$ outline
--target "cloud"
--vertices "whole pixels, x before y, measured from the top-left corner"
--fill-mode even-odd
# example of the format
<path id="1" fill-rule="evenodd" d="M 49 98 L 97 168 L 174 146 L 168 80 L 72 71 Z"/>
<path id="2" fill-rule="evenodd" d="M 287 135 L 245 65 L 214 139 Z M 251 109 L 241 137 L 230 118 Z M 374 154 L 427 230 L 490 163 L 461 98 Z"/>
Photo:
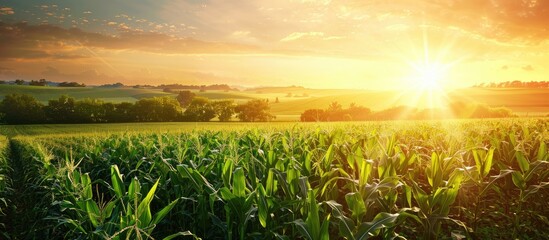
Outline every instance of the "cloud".
<path id="1" fill-rule="evenodd" d="M 56 60 L 84 58 L 85 56 L 81 55 L 66 42 L 60 39 L 69 38 L 70 34 L 61 30 L 57 27 L 52 27 L 46 24 L 33 26 L 27 25 L 26 23 L 10 24 L 0 22 L 0 46 L 0 60 L 9 59 L 58 59 Z"/>
<path id="2" fill-rule="evenodd" d="M 231 35 L 235 37 L 248 37 L 250 35 L 250 31 L 236 31 L 231 34 Z"/>
<path id="3" fill-rule="evenodd" d="M 9 24 L 0 22 L 0 59 L 70 59 L 87 57 L 85 47 L 112 50 L 128 50 L 148 52 L 162 54 L 223 54 L 262 53 L 261 49 L 250 45 L 203 41 L 190 38 L 181 38 L 159 33 L 130 30 L 126 25 L 116 25 L 120 30 L 126 30 L 116 35 L 108 35 L 89 32 L 76 28 L 67 29 L 47 24 L 37 25 L 30 25 L 26 23 Z"/>
<path id="4" fill-rule="evenodd" d="M 419 25 L 425 24 L 443 28 L 453 27 L 486 38 L 506 43 L 537 44 L 549 38 L 549 1 L 541 0 L 487 0 L 483 1 L 475 0 L 409 0 L 375 1 L 349 0 L 345 6 L 350 9 L 357 9 L 364 14 L 378 16 L 377 20 L 381 23 L 390 24 L 396 22 Z"/>
<path id="5" fill-rule="evenodd" d="M 528 71 L 534 71 L 534 67 L 531 65 L 526 65 L 522 67 L 523 70 Z"/>
<path id="6" fill-rule="evenodd" d="M 530 0 L 518 1 L 509 0 L 505 1 L 453 0 L 429 0 L 428 2 L 433 3 L 439 11 L 435 12 L 433 15 L 444 23 L 459 26 L 467 30 L 478 33 L 491 38 L 503 41 L 519 40 L 530 43 L 536 43 L 545 40 L 549 35 L 549 1 Z"/>
<path id="7" fill-rule="evenodd" d="M 129 26 L 124 23 L 120 23 L 118 26 L 118 29 L 121 31 L 127 31 L 131 30 Z"/>
<path id="8" fill-rule="evenodd" d="M 249 31 L 239 30 L 241 31 L 235 31 L 231 33 L 228 37 L 229 39 L 234 40 L 239 42 L 248 43 L 255 43 L 259 42 L 257 38 Z"/>
<path id="9" fill-rule="evenodd" d="M 282 42 L 286 42 L 293 41 L 306 37 L 323 37 L 325 33 L 321 32 L 295 32 L 293 33 L 292 33 L 280 40 Z"/>
<path id="10" fill-rule="evenodd" d="M 128 75 L 122 76 L 121 75 L 115 76 L 106 74 L 96 69 L 89 69 L 84 71 L 73 73 L 67 73 L 55 67 L 48 66 L 36 77 L 45 78 L 52 81 L 69 81 L 82 82 L 90 84 L 100 84 L 120 82 L 130 85 L 141 84 L 159 84 L 182 83 L 182 78 L 185 83 L 191 83 L 212 84 L 228 82 L 234 82 L 236 79 L 209 73 L 194 71 L 178 71 L 174 72 L 175 77 L 167 77 L 157 73 L 147 68 L 140 68 Z"/>
<path id="11" fill-rule="evenodd" d="M 280 42 L 289 42 L 298 40 L 303 39 L 308 39 L 327 40 L 335 40 L 342 39 L 345 37 L 337 36 L 328 36 L 323 32 L 293 32 L 280 40 Z"/>
<path id="12" fill-rule="evenodd" d="M 13 78 L 17 75 L 17 74 L 14 69 L 10 68 L 0 67 L 0 78 L 4 79 Z"/>
<path id="13" fill-rule="evenodd" d="M 300 2 L 304 4 L 311 4 L 324 5 L 328 5 L 333 1 L 329 0 L 301 0 Z"/>
<path id="14" fill-rule="evenodd" d="M 56 68 L 51 66 L 47 66 L 45 70 L 41 72 L 41 76 L 49 80 L 56 81 L 66 81 L 85 82 L 89 83 L 90 82 L 100 82 L 102 83 L 126 81 L 123 77 L 115 77 L 111 76 L 101 73 L 95 69 L 91 69 L 87 70 L 77 73 L 64 73 Z"/>
<path id="15" fill-rule="evenodd" d="M 397 32 L 406 31 L 410 29 L 410 26 L 409 26 L 405 24 L 394 24 L 386 27 L 385 29 L 389 31 L 393 31 Z"/>
<path id="16" fill-rule="evenodd" d="M 14 11 L 13 8 L 9 7 L 0 7 L 0 15 L 12 15 L 16 13 Z"/>

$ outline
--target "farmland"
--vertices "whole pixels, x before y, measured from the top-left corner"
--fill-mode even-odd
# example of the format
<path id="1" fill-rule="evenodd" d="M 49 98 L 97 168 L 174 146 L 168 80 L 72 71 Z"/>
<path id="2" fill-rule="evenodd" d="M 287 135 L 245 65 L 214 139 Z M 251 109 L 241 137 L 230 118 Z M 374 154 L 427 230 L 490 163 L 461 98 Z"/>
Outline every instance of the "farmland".
<path id="1" fill-rule="evenodd" d="M 293 123 L 247 124 L 188 123 L 1 126 L 0 157 L 1 238 L 28 239 L 38 238 L 71 239 L 161 239 L 165 238 L 240 239 L 386 239 L 394 237 L 412 239 L 542 239 L 548 235 L 549 160 L 549 120 L 545 118 L 533 119 L 430 121 L 397 121 L 393 122 L 302 124 Z"/>
<path id="2" fill-rule="evenodd" d="M 31 95 L 43 103 L 46 103 L 50 100 L 59 98 L 62 95 L 68 95 L 78 99 L 92 98 L 114 103 L 125 102 L 135 102 L 141 98 L 173 95 L 174 94 L 165 93 L 159 90 L 151 89 L 118 88 L 108 88 L 86 87 L 56 87 L 34 86 L 2 85 L 0 85 L 0 97 L 13 93 L 22 93 Z"/>
<path id="3" fill-rule="evenodd" d="M 397 106 L 415 106 L 419 108 L 428 108 L 431 101 L 426 95 L 419 96 L 415 93 L 406 93 L 391 91 L 380 91 L 337 89 L 315 89 L 296 87 L 266 87 L 241 91 L 210 90 L 203 92 L 192 90 L 197 96 L 207 98 L 211 100 L 221 100 L 228 99 L 233 100 L 237 103 L 243 103 L 251 99 L 268 99 L 270 103 L 271 113 L 277 116 L 276 121 L 297 121 L 305 110 L 313 108 L 326 109 L 334 100 L 346 107 L 353 103 L 367 107 L 373 110 L 378 111 Z M 443 103 L 456 101 L 485 104 L 492 107 L 499 107 L 504 106 L 510 109 L 519 116 L 545 116 L 549 110 L 549 104 L 546 97 L 549 93 L 549 89 L 510 89 L 468 88 L 455 90 L 447 93 L 447 99 L 441 100 Z M 24 93 L 34 97 L 43 104 L 47 104 L 49 100 L 57 99 L 64 94 L 79 100 L 89 98 L 115 103 L 128 102 L 132 103 L 144 98 L 167 96 L 176 97 L 176 93 L 167 93 L 159 89 L 139 89 L 127 87 L 121 88 L 75 87 L 55 87 L 4 85 L 0 85 L 0 98 L 12 93 Z"/>

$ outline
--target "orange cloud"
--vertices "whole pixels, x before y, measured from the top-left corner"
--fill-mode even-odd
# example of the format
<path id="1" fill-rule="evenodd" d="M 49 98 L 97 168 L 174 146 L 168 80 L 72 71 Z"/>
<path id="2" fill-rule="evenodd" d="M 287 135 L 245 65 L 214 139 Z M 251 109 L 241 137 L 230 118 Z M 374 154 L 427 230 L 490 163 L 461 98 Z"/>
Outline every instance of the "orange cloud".
<path id="1" fill-rule="evenodd" d="M 525 65 L 527 66 L 523 66 L 522 69 L 526 71 L 534 71 L 534 67 L 531 65 Z"/>
<path id="2" fill-rule="evenodd" d="M 292 41 L 307 37 L 324 37 L 324 33 L 322 32 L 294 32 L 280 40 L 281 42 L 285 42 Z"/>
<path id="3" fill-rule="evenodd" d="M 428 0 L 427 2 L 431 3 L 431 11 L 427 10 L 426 15 L 430 17 L 435 22 L 441 24 L 457 26 L 468 31 L 480 34 L 486 37 L 502 41 L 506 41 L 519 40 L 528 43 L 536 43 L 545 40 L 549 35 L 549 1 L 528 0 L 522 1 L 507 0 L 497 1 L 457 0 Z"/>
<path id="4" fill-rule="evenodd" d="M 214 54 L 251 53 L 262 52 L 256 47 L 247 45 L 211 42 L 202 41 L 190 38 L 180 38 L 160 33 L 133 31 L 120 25 L 117 26 L 126 30 L 115 36 L 97 33 L 87 32 L 77 28 L 67 29 L 46 24 L 40 25 L 30 25 L 26 23 L 9 24 L 0 22 L 0 35 L 3 36 L 0 40 L 0 59 L 41 59 L 48 58 L 63 59 L 82 58 L 86 56 L 76 54 L 84 47 L 89 47 L 113 50 L 134 50 L 154 53 L 173 54 Z"/>
<path id="5" fill-rule="evenodd" d="M 17 75 L 16 74 L 15 70 L 11 68 L 0 67 L 0 76 L 3 80 L 4 79 L 12 78 Z"/>
<path id="6" fill-rule="evenodd" d="M 0 15 L 13 15 L 15 13 L 13 9 L 14 8 L 8 7 L 0 7 Z"/>

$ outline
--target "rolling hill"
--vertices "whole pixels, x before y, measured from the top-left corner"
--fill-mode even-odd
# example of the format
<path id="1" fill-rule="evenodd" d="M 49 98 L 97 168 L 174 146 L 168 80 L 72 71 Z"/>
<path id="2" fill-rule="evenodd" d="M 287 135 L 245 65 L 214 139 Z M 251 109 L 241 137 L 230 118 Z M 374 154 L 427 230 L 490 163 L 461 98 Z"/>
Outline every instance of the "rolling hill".
<path id="1" fill-rule="evenodd" d="M 436 98 L 431 98 L 426 94 L 420 95 L 416 92 L 378 91 L 342 89 L 313 89 L 298 87 L 265 87 L 239 91 L 228 91 L 214 90 L 202 92 L 194 91 L 196 95 L 214 100 L 225 99 L 233 99 L 237 103 L 242 103 L 254 98 L 268 99 L 271 104 L 271 112 L 276 115 L 278 120 L 298 120 L 301 113 L 308 109 L 315 108 L 326 109 L 330 103 L 336 101 L 345 107 L 352 103 L 370 108 L 375 111 L 403 105 L 424 108 L 433 107 L 433 102 L 437 106 L 443 106 L 448 103 L 457 101 L 482 103 L 494 107 L 504 106 L 509 108 L 519 115 L 546 115 L 549 111 L 549 89 L 509 88 L 470 88 L 453 90 Z M 122 88 L 105 88 L 89 87 L 79 88 L 6 85 L 0 85 L 0 98 L 11 93 L 23 93 L 32 95 L 45 104 L 49 99 L 55 99 L 64 94 L 68 95 L 77 99 L 94 98 L 109 102 L 134 102 L 142 98 L 162 96 L 175 96 L 175 93 L 166 93 L 159 89 L 139 89 L 126 87 Z"/>
<path id="2" fill-rule="evenodd" d="M 134 102 L 142 98 L 161 96 L 170 96 L 175 94 L 165 93 L 157 89 L 145 89 L 123 88 L 108 88 L 86 87 L 53 87 L 37 86 L 15 85 L 0 85 L 0 99 L 11 93 L 22 93 L 31 95 L 38 99 L 40 102 L 47 103 L 48 100 L 58 98 L 62 95 L 68 95 L 77 99 L 94 98 L 109 102 L 113 102 L 117 103 L 122 102 Z"/>

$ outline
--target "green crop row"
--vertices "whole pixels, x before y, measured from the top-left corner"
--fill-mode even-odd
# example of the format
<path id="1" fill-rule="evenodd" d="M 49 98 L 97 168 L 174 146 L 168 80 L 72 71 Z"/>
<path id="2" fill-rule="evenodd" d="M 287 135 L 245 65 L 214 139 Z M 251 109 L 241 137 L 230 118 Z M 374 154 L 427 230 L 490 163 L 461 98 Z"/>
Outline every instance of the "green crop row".
<path id="1" fill-rule="evenodd" d="M 9 205 L 10 207 L 9 199 L 9 195 L 11 191 L 11 179 L 9 178 L 10 172 L 10 166 L 8 158 L 9 144 L 8 139 L 4 136 L 0 136 L 0 238 L 4 238 L 7 237 L 5 220 L 7 213 Z"/>
<path id="2" fill-rule="evenodd" d="M 35 225 L 17 228 L 21 238 L 118 239 L 169 239 L 181 237 L 209 239 L 406 239 L 504 239 L 509 238 L 540 239 L 549 235 L 549 211 L 546 200 L 549 195 L 548 120 L 534 120 L 506 120 L 455 122 L 420 122 L 399 125 L 386 123 L 342 126 L 338 125 L 328 129 L 310 125 L 295 126 L 287 129 L 254 129 L 243 131 L 213 131 L 203 130 L 186 133 L 131 133 L 110 135 L 17 137 L 12 140 L 12 148 L 18 153 L 28 192 L 20 193 L 31 202 L 18 204 L 32 209 L 21 213 L 34 220 Z M 23 219 L 15 223 L 30 222 Z"/>

